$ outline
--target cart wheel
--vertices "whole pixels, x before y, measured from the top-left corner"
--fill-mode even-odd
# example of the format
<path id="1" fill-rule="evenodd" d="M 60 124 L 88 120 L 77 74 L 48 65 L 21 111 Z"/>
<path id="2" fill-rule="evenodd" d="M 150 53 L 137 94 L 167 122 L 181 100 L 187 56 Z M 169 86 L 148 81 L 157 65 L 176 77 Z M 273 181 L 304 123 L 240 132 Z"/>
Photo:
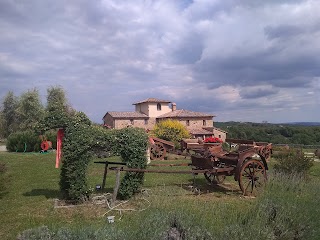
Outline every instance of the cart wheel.
<path id="1" fill-rule="evenodd" d="M 204 175 L 206 179 L 209 183 L 214 185 L 217 184 L 222 184 L 224 181 L 226 177 L 225 175 L 216 175 L 216 176 L 213 174 L 209 172 L 205 172 Z"/>
<path id="2" fill-rule="evenodd" d="M 265 184 L 267 179 L 265 167 L 261 161 L 250 159 L 243 164 L 241 168 L 239 179 L 239 185 L 244 195 L 249 195 L 256 196 L 263 188 Z"/>
<path id="3" fill-rule="evenodd" d="M 150 153 L 151 153 L 150 156 L 151 160 L 163 160 L 166 154 L 166 150 L 163 144 L 161 143 L 156 142 L 156 143 L 151 146 Z"/>

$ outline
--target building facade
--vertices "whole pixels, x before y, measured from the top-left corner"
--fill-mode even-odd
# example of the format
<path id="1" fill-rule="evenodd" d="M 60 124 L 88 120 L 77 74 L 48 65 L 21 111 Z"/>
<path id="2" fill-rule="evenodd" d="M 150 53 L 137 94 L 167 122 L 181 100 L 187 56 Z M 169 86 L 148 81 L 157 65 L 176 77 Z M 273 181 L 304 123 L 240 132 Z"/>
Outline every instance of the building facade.
<path id="1" fill-rule="evenodd" d="M 120 129 L 127 127 L 137 127 L 151 130 L 157 122 L 168 119 L 177 120 L 183 124 L 194 138 L 203 138 L 213 136 L 218 137 L 225 141 L 227 132 L 213 127 L 213 119 L 214 115 L 186 110 L 177 110 L 176 104 L 170 101 L 153 98 L 149 98 L 135 103 L 134 102 L 135 112 L 107 112 L 103 118 L 104 125 L 110 128 Z"/>

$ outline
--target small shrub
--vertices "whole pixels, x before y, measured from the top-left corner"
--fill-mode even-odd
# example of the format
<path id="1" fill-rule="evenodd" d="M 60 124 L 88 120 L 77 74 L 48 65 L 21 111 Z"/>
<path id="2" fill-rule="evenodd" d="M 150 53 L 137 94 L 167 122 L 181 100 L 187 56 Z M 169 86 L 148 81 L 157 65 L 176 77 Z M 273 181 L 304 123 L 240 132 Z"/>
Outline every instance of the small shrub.
<path id="1" fill-rule="evenodd" d="M 180 146 L 180 143 L 183 138 L 190 138 L 190 134 L 185 126 L 180 122 L 176 120 L 174 120 L 168 119 L 170 120 L 165 120 L 160 122 L 156 124 L 152 132 L 156 137 L 169 141 L 175 142 L 175 146 Z"/>
<path id="2" fill-rule="evenodd" d="M 34 131 L 27 130 L 25 131 L 19 131 L 12 134 L 8 137 L 6 145 L 8 151 L 13 152 L 25 152 L 40 151 L 41 140 L 38 135 L 33 132 Z"/>
<path id="3" fill-rule="evenodd" d="M 288 174 L 295 173 L 306 174 L 313 165 L 313 159 L 306 157 L 301 149 L 299 150 L 294 150 L 290 149 L 292 150 L 283 151 L 276 155 L 275 158 L 276 158 L 278 162 L 276 163 L 274 167 L 277 172 L 281 172 L 288 173 Z"/>

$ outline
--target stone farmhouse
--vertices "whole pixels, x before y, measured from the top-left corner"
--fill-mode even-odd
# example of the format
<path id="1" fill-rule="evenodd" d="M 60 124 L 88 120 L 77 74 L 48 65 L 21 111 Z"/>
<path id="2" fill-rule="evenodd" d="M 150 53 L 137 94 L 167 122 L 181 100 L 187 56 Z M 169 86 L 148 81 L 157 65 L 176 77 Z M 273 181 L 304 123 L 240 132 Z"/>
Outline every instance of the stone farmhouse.
<path id="1" fill-rule="evenodd" d="M 214 115 L 186 110 L 178 110 L 176 104 L 170 101 L 153 98 L 150 98 L 134 103 L 136 111 L 128 112 L 110 111 L 105 114 L 103 118 L 104 125 L 110 128 L 118 129 L 132 126 L 133 127 L 138 127 L 151 130 L 157 122 L 168 119 L 177 120 L 183 124 L 190 132 L 193 138 L 204 138 L 212 136 L 218 137 L 225 141 L 227 132 L 217 128 L 213 127 L 213 119 Z"/>

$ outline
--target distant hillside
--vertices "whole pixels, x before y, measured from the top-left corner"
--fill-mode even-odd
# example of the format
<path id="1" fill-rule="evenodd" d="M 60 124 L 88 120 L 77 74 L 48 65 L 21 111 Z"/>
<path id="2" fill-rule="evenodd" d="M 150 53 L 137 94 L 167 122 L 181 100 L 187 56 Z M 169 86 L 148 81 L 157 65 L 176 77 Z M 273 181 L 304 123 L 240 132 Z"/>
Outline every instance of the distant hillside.
<path id="1" fill-rule="evenodd" d="M 291 125 L 306 126 L 320 126 L 320 122 L 294 122 L 290 123 L 283 123 L 283 124 L 287 125 Z"/>
<path id="2" fill-rule="evenodd" d="M 300 122 L 298 123 L 281 123 L 277 124 L 267 123 L 237 122 L 215 122 L 214 125 L 228 132 L 227 137 L 229 138 L 246 139 L 255 140 L 253 141 L 271 142 L 275 144 L 292 144 L 315 145 L 320 145 L 320 123 L 311 122 L 305 123 Z"/>

